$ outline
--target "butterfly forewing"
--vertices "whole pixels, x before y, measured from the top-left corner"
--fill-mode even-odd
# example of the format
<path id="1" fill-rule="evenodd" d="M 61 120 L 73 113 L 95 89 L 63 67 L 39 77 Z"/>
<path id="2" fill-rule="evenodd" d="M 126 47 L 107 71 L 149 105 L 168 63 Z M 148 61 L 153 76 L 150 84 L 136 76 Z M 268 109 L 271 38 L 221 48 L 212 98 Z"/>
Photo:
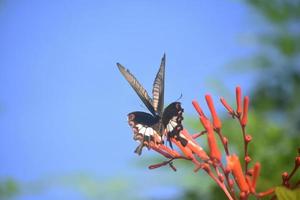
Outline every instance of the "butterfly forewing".
<path id="1" fill-rule="evenodd" d="M 132 87 L 138 95 L 139 97 L 151 113 L 154 115 L 156 114 L 152 103 L 152 100 L 145 89 L 143 87 L 133 75 L 124 67 L 121 64 L 117 63 L 117 65 L 119 69 L 122 74 Z"/>
<path id="2" fill-rule="evenodd" d="M 153 92 L 153 106 L 155 110 L 158 114 L 160 116 L 162 115 L 164 104 L 164 86 L 165 68 L 165 55 L 164 55 L 161 61 L 161 64 L 158 72 L 157 73 L 155 80 L 154 79 L 152 94 Z"/>

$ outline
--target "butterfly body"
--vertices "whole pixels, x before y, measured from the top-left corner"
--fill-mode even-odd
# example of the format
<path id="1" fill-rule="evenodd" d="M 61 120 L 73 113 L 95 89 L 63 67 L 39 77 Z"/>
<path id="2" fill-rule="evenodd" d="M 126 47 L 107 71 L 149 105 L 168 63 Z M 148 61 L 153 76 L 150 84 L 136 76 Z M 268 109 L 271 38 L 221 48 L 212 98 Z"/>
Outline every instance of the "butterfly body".
<path id="1" fill-rule="evenodd" d="M 160 67 L 158 72 L 154 81 L 152 93 L 153 93 L 153 98 L 150 98 L 147 92 L 133 75 L 120 64 L 118 62 L 117 65 L 120 71 L 138 95 L 150 112 L 150 113 L 143 112 L 139 111 L 132 112 L 128 114 L 128 124 L 132 127 L 134 135 L 134 140 L 139 141 L 140 145 L 136 148 L 135 152 L 140 155 L 144 146 L 149 147 L 150 142 L 154 142 L 154 145 L 163 144 L 165 135 L 172 148 L 171 138 L 175 138 L 181 142 L 181 144 L 185 146 L 187 142 L 184 138 L 180 137 L 180 132 L 183 128 L 181 123 L 183 119 L 183 110 L 180 102 L 174 102 L 168 105 L 165 109 L 163 108 L 164 100 L 164 87 L 165 65 L 165 54 L 162 59 Z"/>

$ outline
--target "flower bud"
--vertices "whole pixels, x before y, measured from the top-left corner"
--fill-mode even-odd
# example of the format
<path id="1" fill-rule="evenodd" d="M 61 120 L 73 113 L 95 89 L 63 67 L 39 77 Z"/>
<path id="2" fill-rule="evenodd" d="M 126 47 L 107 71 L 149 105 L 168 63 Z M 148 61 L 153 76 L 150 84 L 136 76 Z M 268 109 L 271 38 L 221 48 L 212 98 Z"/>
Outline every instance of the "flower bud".
<path id="1" fill-rule="evenodd" d="M 245 97 L 244 97 L 243 112 L 242 121 L 241 119 L 241 124 L 244 126 L 246 126 L 248 119 L 248 113 L 249 101 L 249 97 L 247 96 Z"/>
<path id="2" fill-rule="evenodd" d="M 297 156 L 295 160 L 295 164 L 298 168 L 300 165 L 300 156 Z"/>
<path id="3" fill-rule="evenodd" d="M 242 104 L 241 106 L 242 102 L 242 94 L 240 86 L 237 86 L 236 89 L 236 97 L 237 109 L 236 111 L 239 116 L 241 116 L 242 112 Z"/>
<path id="4" fill-rule="evenodd" d="M 240 192 L 240 199 L 242 200 L 246 199 L 246 192 L 242 192 L 244 191 Z"/>
<path id="5" fill-rule="evenodd" d="M 213 102 L 212 97 L 208 94 L 204 96 L 206 97 L 205 98 L 210 111 L 212 116 L 213 122 L 213 124 L 214 128 L 219 129 L 220 129 L 222 125 L 220 120 L 216 112 Z"/>
<path id="6" fill-rule="evenodd" d="M 289 177 L 288 172 L 283 172 L 282 175 L 283 182 L 284 181 L 288 178 L 288 175 Z"/>
<path id="7" fill-rule="evenodd" d="M 221 174 L 219 174 L 218 177 L 220 181 L 220 182 L 224 182 L 224 176 Z"/>
<path id="8" fill-rule="evenodd" d="M 226 146 L 228 143 L 228 138 L 227 137 L 223 137 L 223 141 Z"/>
<path id="9" fill-rule="evenodd" d="M 234 155 L 227 156 L 227 167 L 231 170 L 234 177 L 237 183 L 237 184 L 241 191 L 248 192 L 249 190 L 249 188 L 246 182 L 239 159 L 236 155 L 232 154 Z"/>
<path id="10" fill-rule="evenodd" d="M 252 139 L 252 136 L 248 134 L 245 136 L 245 140 L 248 144 Z"/>
<path id="11" fill-rule="evenodd" d="M 245 158 L 245 162 L 248 163 L 251 161 L 251 157 L 250 156 L 246 156 Z"/>

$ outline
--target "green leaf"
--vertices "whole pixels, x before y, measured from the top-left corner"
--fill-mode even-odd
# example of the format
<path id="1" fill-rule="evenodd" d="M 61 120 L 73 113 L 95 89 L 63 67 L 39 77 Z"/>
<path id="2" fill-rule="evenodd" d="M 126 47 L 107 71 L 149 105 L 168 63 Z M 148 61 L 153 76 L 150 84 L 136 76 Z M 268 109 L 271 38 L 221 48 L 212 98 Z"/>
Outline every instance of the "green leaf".
<path id="1" fill-rule="evenodd" d="M 299 200 L 300 198 L 300 189 L 291 190 L 284 187 L 276 187 L 275 191 L 276 195 L 279 200 Z"/>

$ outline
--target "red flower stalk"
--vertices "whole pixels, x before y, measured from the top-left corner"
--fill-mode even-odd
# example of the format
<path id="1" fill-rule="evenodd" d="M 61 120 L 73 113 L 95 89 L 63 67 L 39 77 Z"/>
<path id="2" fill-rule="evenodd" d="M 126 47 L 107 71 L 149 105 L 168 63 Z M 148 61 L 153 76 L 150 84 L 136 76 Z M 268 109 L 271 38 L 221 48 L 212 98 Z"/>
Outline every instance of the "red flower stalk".
<path id="1" fill-rule="evenodd" d="M 175 157 L 169 158 L 169 160 L 156 164 L 151 165 L 147 168 L 152 169 L 154 169 L 164 166 L 168 164 L 171 168 L 172 169 L 175 171 L 177 171 L 177 170 L 174 166 L 172 161 L 176 159 L 181 159 L 190 160 L 190 159 L 185 158 L 187 157 L 180 156 Z"/>
<path id="2" fill-rule="evenodd" d="M 155 169 L 166 165 L 171 163 L 173 161 L 167 160 L 169 161 L 164 161 L 164 162 L 152 165 L 151 164 L 148 168 L 152 170 L 153 169 Z M 175 166 L 170 167 L 175 171 L 176 171 L 176 168 L 172 168 Z"/>
<path id="3" fill-rule="evenodd" d="M 244 97 L 243 112 L 242 118 L 241 122 L 242 126 L 246 126 L 248 119 L 248 111 L 249 101 L 249 97 L 247 96 L 245 97 Z"/>
<path id="4" fill-rule="evenodd" d="M 258 193 L 257 196 L 258 197 L 260 198 L 263 197 L 273 194 L 275 191 L 275 189 L 273 188 L 268 189 L 267 191 Z"/>
<path id="5" fill-rule="evenodd" d="M 221 102 L 227 110 L 230 115 L 234 116 L 234 111 L 229 105 L 223 97 L 221 97 L 220 100 Z"/>
<path id="6" fill-rule="evenodd" d="M 205 98 L 207 103 L 212 116 L 214 128 L 219 129 L 220 129 L 222 125 L 220 120 L 218 116 L 217 115 L 213 102 L 212 97 L 210 95 L 206 95 Z"/>
<path id="7" fill-rule="evenodd" d="M 227 157 L 227 166 L 229 170 L 231 170 L 234 176 L 238 186 L 242 192 L 248 192 L 249 190 L 249 188 L 246 182 L 242 169 L 239 159 L 236 155 L 235 156 L 234 154 Z"/>
<path id="8" fill-rule="evenodd" d="M 236 113 L 237 111 L 238 116 L 241 116 L 242 112 L 242 97 L 241 90 L 240 86 L 237 86 L 236 89 L 236 98 L 237 108 Z"/>

